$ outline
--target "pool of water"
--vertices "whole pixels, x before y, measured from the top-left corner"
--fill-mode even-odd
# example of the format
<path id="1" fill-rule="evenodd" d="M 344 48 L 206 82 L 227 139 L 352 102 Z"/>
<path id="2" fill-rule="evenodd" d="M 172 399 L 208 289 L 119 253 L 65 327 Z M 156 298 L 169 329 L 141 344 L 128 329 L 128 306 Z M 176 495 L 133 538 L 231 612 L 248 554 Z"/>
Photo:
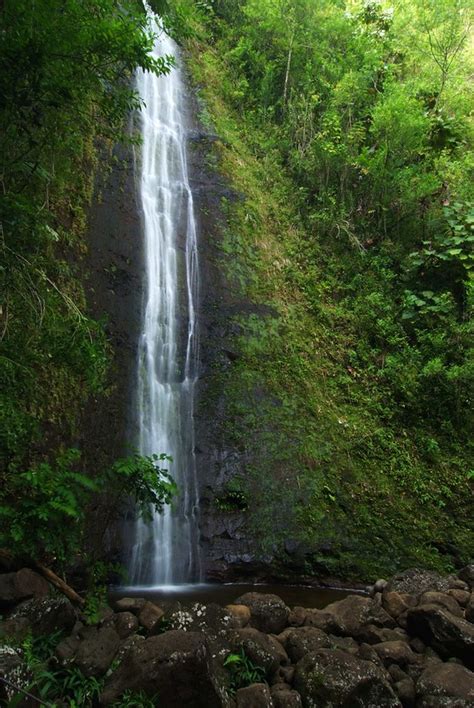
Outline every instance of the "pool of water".
<path id="1" fill-rule="evenodd" d="M 110 599 L 114 600 L 124 597 L 143 597 L 158 604 L 164 605 L 179 602 L 184 605 L 198 602 L 203 604 L 214 603 L 221 605 L 232 604 L 240 595 L 249 592 L 271 593 L 280 596 L 289 607 L 298 606 L 321 609 L 330 603 L 342 599 L 350 594 L 364 594 L 360 590 L 327 588 L 319 588 L 303 586 L 256 584 L 252 585 L 244 584 L 194 584 L 196 585 L 115 587 L 110 589 Z"/>

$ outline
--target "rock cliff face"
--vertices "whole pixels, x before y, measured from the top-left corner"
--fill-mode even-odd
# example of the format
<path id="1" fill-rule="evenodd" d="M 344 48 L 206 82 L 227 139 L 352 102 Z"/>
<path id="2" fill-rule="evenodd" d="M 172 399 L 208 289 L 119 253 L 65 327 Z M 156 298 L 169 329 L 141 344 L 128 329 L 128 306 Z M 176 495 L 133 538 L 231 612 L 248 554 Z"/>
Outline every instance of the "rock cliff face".
<path id="1" fill-rule="evenodd" d="M 229 399 L 224 385 L 225 378 L 238 356 L 235 350 L 235 338 L 239 333 L 235 320 L 237 316 L 250 314 L 257 306 L 242 298 L 238 290 L 226 277 L 223 266 L 222 236 L 226 226 L 225 205 L 243 198 L 231 189 L 216 167 L 216 147 L 219 137 L 202 125 L 199 119 L 201 108 L 198 92 L 190 90 L 190 117 L 189 166 L 199 225 L 199 248 L 201 279 L 200 316 L 200 345 L 201 373 L 195 414 L 198 474 L 200 482 L 201 536 L 206 576 L 211 579 L 234 579 L 256 571 L 251 540 L 244 531 L 245 517 L 238 509 L 220 508 L 217 502 L 232 479 L 244 471 L 246 462 L 245 456 L 232 441 L 227 428 Z"/>
<path id="2" fill-rule="evenodd" d="M 85 283 L 91 315 L 104 322 L 110 348 L 112 361 L 106 394 L 91 401 L 84 412 L 82 449 L 85 455 L 84 463 L 88 470 L 99 471 L 121 456 L 126 454 L 134 440 L 133 404 L 137 347 L 140 325 L 143 280 L 141 224 L 136 192 L 133 148 L 120 146 L 114 149 L 112 155 L 102 154 L 95 183 L 94 197 L 89 216 L 89 248 L 86 260 L 87 283 Z M 99 552 L 104 539 L 96 535 L 94 519 L 102 514 L 107 504 L 105 500 L 93 509 L 89 539 L 93 549 Z M 118 559 L 122 543 L 118 526 L 108 538 L 107 555 Z"/>
<path id="3" fill-rule="evenodd" d="M 233 337 L 238 333 L 234 324 L 236 314 L 249 314 L 255 306 L 243 300 L 227 280 L 221 267 L 221 236 L 226 222 L 222 204 L 241 198 L 231 190 L 215 166 L 214 145 L 220 138 L 201 124 L 199 98 L 196 92 L 189 90 L 189 170 L 199 224 L 199 258 L 200 258 L 201 292 L 199 293 L 201 375 L 195 414 L 198 474 L 200 479 L 201 537 L 207 578 L 233 578 L 241 575 L 240 567 L 254 571 L 252 544 L 242 531 L 243 515 L 235 510 L 231 513 L 216 507 L 215 498 L 234 475 L 242 471 L 245 461 L 239 451 L 229 443 L 226 434 L 227 398 L 222 386 L 222 375 L 230 369 L 237 354 L 234 352 Z M 118 456 L 126 453 L 137 439 L 133 412 L 137 343 L 139 337 L 145 265 L 143 265 L 141 220 L 132 147 L 116 148 L 111 158 L 104 159 L 99 171 L 90 215 L 87 289 L 91 314 L 98 319 L 104 319 L 113 357 L 108 396 L 91 401 L 85 412 L 82 447 L 85 451 L 88 468 L 100 469 Z M 121 520 L 108 540 L 108 556 L 118 559 L 121 547 L 126 546 L 129 519 Z M 94 541 L 93 524 L 91 530 L 91 544 L 102 542 L 99 538 Z M 125 528 L 125 545 L 121 539 Z"/>

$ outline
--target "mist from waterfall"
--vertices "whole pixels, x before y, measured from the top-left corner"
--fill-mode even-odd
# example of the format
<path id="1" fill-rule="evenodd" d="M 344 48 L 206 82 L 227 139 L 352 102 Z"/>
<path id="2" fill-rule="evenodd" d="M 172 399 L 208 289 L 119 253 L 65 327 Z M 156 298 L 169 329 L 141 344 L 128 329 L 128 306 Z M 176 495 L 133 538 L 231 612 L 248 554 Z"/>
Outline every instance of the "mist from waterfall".
<path id="1" fill-rule="evenodd" d="M 198 326 L 196 313 L 199 290 L 199 277 L 196 223 L 187 166 L 185 105 L 186 101 L 177 45 L 161 29 L 153 14 L 149 11 L 150 20 L 157 35 L 153 51 L 154 56 L 172 55 L 175 59 L 175 66 L 168 75 L 156 76 L 148 72 L 138 71 L 137 88 L 145 104 L 140 116 L 142 140 L 139 170 L 139 192 L 142 214 L 146 287 L 143 308 L 143 318 L 138 350 L 137 395 L 138 445 L 140 454 L 165 453 L 174 460 L 166 465 L 180 489 L 172 509 L 168 506 L 162 514 L 155 514 L 151 524 L 136 519 L 129 580 L 135 585 L 174 585 L 200 581 L 201 575 L 198 524 L 198 491 L 196 470 L 194 430 L 194 402 L 198 371 Z"/>

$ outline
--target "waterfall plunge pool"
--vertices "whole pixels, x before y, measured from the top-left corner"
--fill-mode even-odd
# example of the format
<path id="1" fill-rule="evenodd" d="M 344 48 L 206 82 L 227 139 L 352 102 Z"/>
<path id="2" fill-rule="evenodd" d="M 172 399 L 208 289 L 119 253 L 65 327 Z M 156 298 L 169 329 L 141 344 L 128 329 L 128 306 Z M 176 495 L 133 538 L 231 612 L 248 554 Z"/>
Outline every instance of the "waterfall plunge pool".
<path id="1" fill-rule="evenodd" d="M 108 595 L 111 601 L 126 597 L 142 597 L 163 606 L 178 603 L 186 605 L 198 602 L 203 604 L 214 603 L 224 606 L 232 603 L 243 594 L 249 592 L 269 593 L 277 595 L 290 607 L 299 606 L 309 608 L 322 609 L 331 603 L 344 598 L 351 594 L 357 594 L 366 595 L 361 589 L 320 587 L 274 584 L 204 584 L 145 586 L 133 586 L 111 587 Z"/>

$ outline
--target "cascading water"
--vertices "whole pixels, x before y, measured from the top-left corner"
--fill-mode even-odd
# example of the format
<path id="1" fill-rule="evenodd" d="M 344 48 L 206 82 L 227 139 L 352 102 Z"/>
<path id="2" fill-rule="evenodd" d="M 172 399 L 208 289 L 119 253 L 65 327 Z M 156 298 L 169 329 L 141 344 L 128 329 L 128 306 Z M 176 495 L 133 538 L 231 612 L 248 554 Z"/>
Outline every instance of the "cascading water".
<path id="1" fill-rule="evenodd" d="M 130 572 L 133 585 L 175 585 L 200 581 L 200 556 L 198 536 L 198 493 L 196 469 L 193 412 L 198 369 L 198 337 L 196 312 L 199 284 L 196 222 L 188 174 L 186 147 L 185 98 L 177 46 L 160 28 L 153 14 L 149 11 L 150 20 L 157 35 L 153 52 L 155 56 L 169 55 L 175 57 L 175 66 L 168 75 L 158 76 L 140 70 L 137 77 L 137 87 L 144 104 L 141 114 L 142 144 L 139 189 L 143 218 L 146 285 L 142 330 L 139 342 L 137 408 L 140 454 L 165 453 L 174 458 L 169 469 L 179 488 L 179 496 L 172 510 L 168 507 L 149 524 L 137 519 Z"/>

